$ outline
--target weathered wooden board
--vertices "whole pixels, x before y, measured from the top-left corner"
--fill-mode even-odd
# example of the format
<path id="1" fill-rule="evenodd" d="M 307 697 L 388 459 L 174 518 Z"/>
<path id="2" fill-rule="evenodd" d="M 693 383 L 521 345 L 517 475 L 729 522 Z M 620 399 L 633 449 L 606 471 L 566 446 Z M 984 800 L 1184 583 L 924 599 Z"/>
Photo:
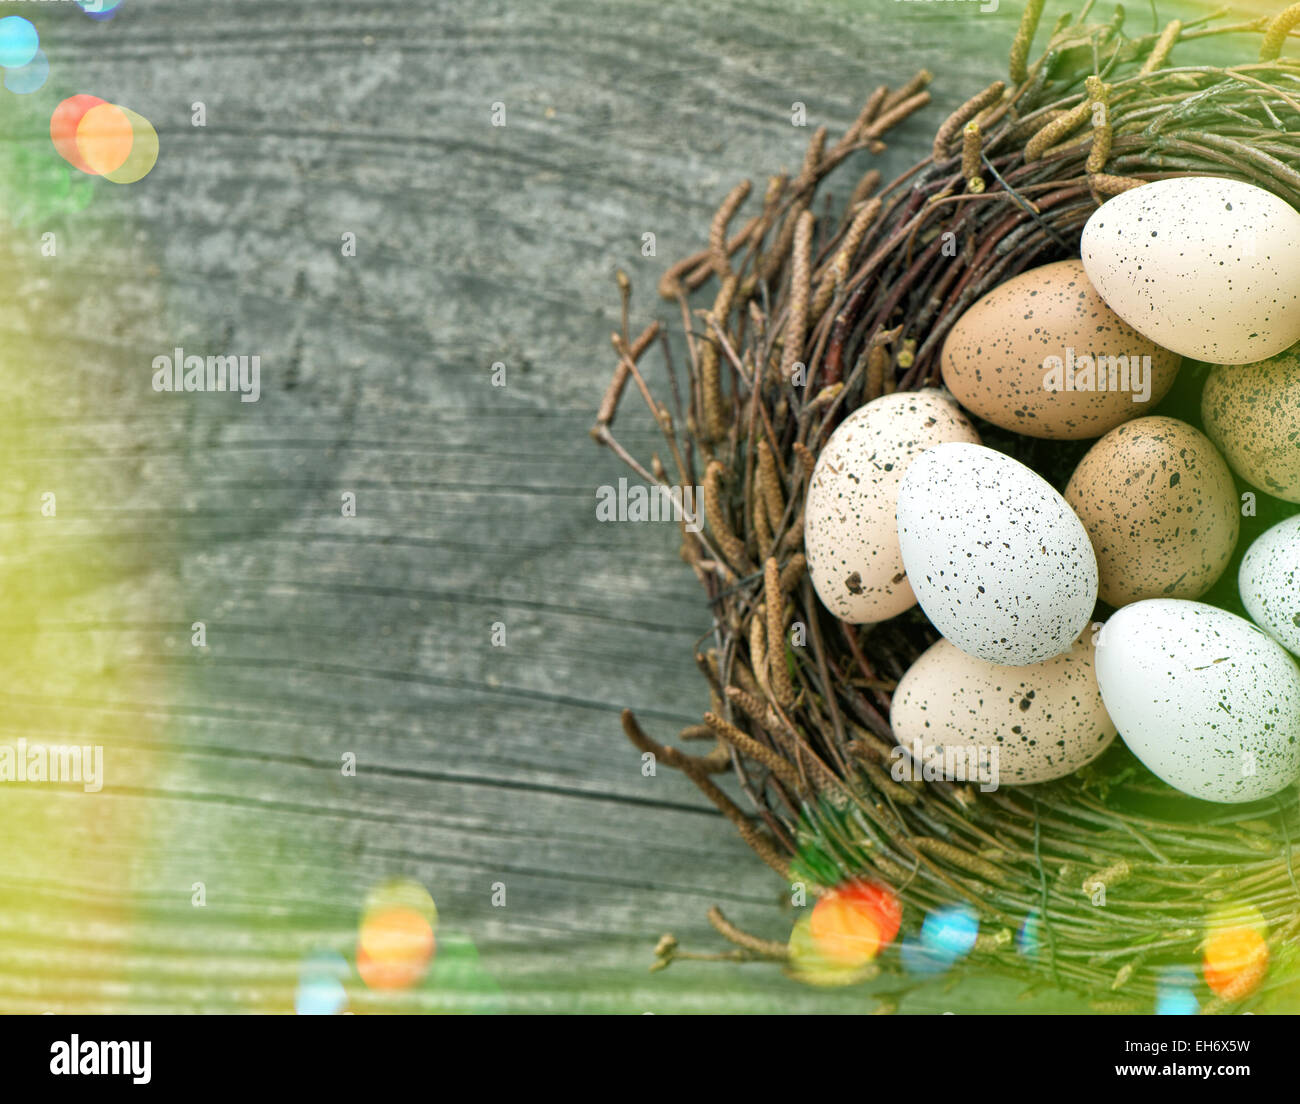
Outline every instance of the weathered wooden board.
<path id="1" fill-rule="evenodd" d="M 697 719 L 707 702 L 690 654 L 708 621 L 671 526 L 597 523 L 594 492 L 624 472 L 585 435 L 609 371 L 617 266 L 632 274 L 636 323 L 673 315 L 652 293 L 663 267 L 701 244 L 711 211 L 736 180 L 798 167 L 810 130 L 791 126 L 791 104 L 806 103 L 809 125 L 843 130 L 874 86 L 932 69 L 935 105 L 902 129 L 881 167 L 898 171 L 923 154 L 942 115 L 1001 72 L 1020 5 L 905 4 L 884 0 L 459 0 L 128 1 L 118 19 L 96 25 L 65 4 L 40 14 L 54 77 L 3 139 L 49 150 L 41 128 L 58 96 L 87 90 L 137 109 L 158 124 L 164 155 L 151 177 L 130 187 L 99 186 L 87 210 L 9 229 L 3 251 L 19 294 L 0 305 L 0 335 L 60 390 L 24 392 L 0 530 L 14 554 L 3 594 L 29 627 L 6 645 L 4 738 L 53 732 L 106 744 L 108 782 L 99 795 L 21 786 L 0 787 L 0 1010 L 290 1010 L 299 957 L 319 945 L 350 951 L 363 894 L 385 876 L 414 876 L 438 899 L 444 948 L 473 945 L 495 988 L 454 969 L 394 1007 L 652 1011 L 865 1010 L 867 993 L 807 990 L 764 967 L 685 963 L 648 975 L 654 939 L 670 929 L 694 950 L 722 949 L 703 918 L 712 903 L 773 938 L 788 933 L 780 886 L 684 779 L 643 776 L 617 725 L 629 705 L 661 736 Z M 152 393 L 151 360 L 174 349 L 261 356 L 261 401 Z M 911 1009 L 1015 1008 L 1014 990 L 992 983 L 914 997 Z M 629 401 L 620 436 L 648 451 L 652 428 Z M 32 260 L 44 228 L 63 236 L 56 265 Z M 58 489 L 59 519 L 43 527 L 34 494 Z M 208 647 L 191 647 L 192 622 L 206 622 Z M 356 494 L 357 517 L 340 516 L 343 493 Z M 505 364 L 507 387 L 491 386 L 493 363 Z M 493 623 L 505 624 L 507 647 L 491 646 Z M 357 777 L 340 774 L 344 754 L 356 753 Z M 644 233 L 656 234 L 657 256 L 641 256 Z"/>

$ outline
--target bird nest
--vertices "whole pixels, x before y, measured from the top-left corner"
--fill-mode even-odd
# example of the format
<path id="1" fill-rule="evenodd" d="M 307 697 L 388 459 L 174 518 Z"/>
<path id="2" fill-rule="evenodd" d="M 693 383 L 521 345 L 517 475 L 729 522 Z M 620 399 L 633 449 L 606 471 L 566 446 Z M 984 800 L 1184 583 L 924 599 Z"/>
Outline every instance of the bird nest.
<path id="1" fill-rule="evenodd" d="M 744 180 L 727 195 L 709 227 L 707 247 L 667 269 L 658 292 L 679 307 L 690 377 L 679 387 L 666 330 L 656 321 L 635 337 L 627 327 L 630 287 L 620 272 L 624 326 L 613 339 L 619 362 L 591 432 L 651 485 L 702 489 L 706 527 L 682 526 L 682 555 L 703 585 L 714 626 L 695 658 L 711 690 L 712 709 L 677 739 L 714 741 L 702 755 L 655 741 L 627 711 L 623 727 L 635 747 L 689 776 L 780 877 L 817 895 L 858 879 L 885 882 L 900 896 L 906 931 L 932 910 L 958 904 L 977 913 L 980 933 L 967 961 L 1086 993 L 1100 1010 L 1149 1010 L 1164 965 L 1196 963 L 1207 911 L 1217 901 L 1245 901 L 1266 918 L 1273 970 L 1243 1006 L 1215 997 L 1207 1010 L 1248 1007 L 1284 980 L 1300 939 L 1300 896 L 1290 850 L 1300 828 L 1297 788 L 1252 806 L 1214 806 L 1176 794 L 1119 747 L 1064 781 L 987 792 L 958 781 L 892 778 L 891 694 L 902 674 L 938 636 L 918 609 L 874 626 L 842 623 L 819 602 L 804 568 L 803 517 L 808 482 L 819 450 L 843 417 L 882 394 L 940 385 L 940 349 L 955 320 L 984 293 L 1030 266 L 1077 254 L 1082 226 L 1101 201 L 1146 181 L 1194 173 L 1256 183 L 1300 209 L 1300 137 L 1287 131 L 1300 117 L 1300 63 L 1278 56 L 1300 12 L 1231 26 L 1173 22 L 1159 34 L 1125 37 L 1121 11 L 1107 24 L 1066 16 L 1056 22 L 1041 56 L 1029 61 L 1043 0 L 1030 0 L 1011 50 L 1009 75 L 970 98 L 938 127 L 930 156 L 886 186 L 875 168 L 835 185 L 848 204 L 833 205 L 824 186 L 841 168 L 883 151 L 885 134 L 929 103 L 926 72 L 897 89 L 879 87 L 838 141 L 817 129 L 798 175 L 771 177 L 758 210 L 736 229 L 752 187 Z M 615 437 L 615 414 L 629 382 L 642 394 L 666 440 L 665 452 L 640 462 Z M 1061 486 L 1081 454 L 1072 442 L 1032 440 L 990 428 L 984 438 Z M 1262 37 L 1258 59 L 1227 68 L 1170 64 L 1177 44 L 1215 34 Z M 740 946 L 727 957 L 788 959 L 787 945 L 745 934 L 714 909 L 713 926 Z M 652 349 L 666 357 L 671 389 L 661 402 L 639 368 Z M 713 780 L 730 770 L 753 809 L 743 810 Z M 1014 937 L 1030 916 L 1038 926 L 1038 946 L 1028 955 Z M 668 936 L 659 948 L 659 966 L 683 954 Z M 899 968 L 882 954 L 859 978 Z M 713 302 L 692 302 L 710 284 Z"/>

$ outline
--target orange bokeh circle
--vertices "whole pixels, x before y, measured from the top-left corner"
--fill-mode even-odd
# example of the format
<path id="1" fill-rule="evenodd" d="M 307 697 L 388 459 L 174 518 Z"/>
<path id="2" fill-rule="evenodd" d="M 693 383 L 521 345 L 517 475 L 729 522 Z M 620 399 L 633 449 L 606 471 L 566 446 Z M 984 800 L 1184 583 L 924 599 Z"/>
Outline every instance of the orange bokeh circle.
<path id="1" fill-rule="evenodd" d="M 1258 985 L 1267 971 L 1269 956 L 1266 940 L 1255 928 L 1242 925 L 1220 929 L 1212 933 L 1206 940 L 1204 953 L 1203 972 L 1206 983 L 1216 995 L 1226 1000 L 1238 1000 L 1252 992 Z"/>
<path id="2" fill-rule="evenodd" d="M 139 113 L 89 94 L 79 94 L 63 100 L 52 113 L 50 127 L 51 139 L 57 152 L 70 164 L 82 172 L 119 184 L 134 183 L 149 174 L 157 163 L 159 151 L 158 134 L 153 125 Z"/>
<path id="3" fill-rule="evenodd" d="M 63 100 L 51 115 L 50 131 L 52 141 L 58 153 L 73 166 L 83 172 L 94 174 L 94 170 L 84 160 L 78 148 L 77 133 L 84 116 L 91 110 L 106 103 L 103 99 L 89 94 L 78 94 Z"/>
<path id="4" fill-rule="evenodd" d="M 426 971 L 433 956 L 435 945 L 433 929 L 427 918 L 414 908 L 392 907 L 375 910 L 364 918 L 358 936 L 357 967 L 363 981 L 372 989 L 406 988 L 418 982 Z"/>
<path id="5" fill-rule="evenodd" d="M 131 153 L 134 142 L 134 130 L 131 121 L 124 111 L 114 104 L 104 103 L 90 107 L 83 115 L 76 128 L 75 140 L 78 153 L 90 172 L 97 176 L 114 172 L 124 164 Z"/>
<path id="6" fill-rule="evenodd" d="M 818 953 L 830 960 L 845 965 L 861 965 L 872 960 L 880 949 L 896 937 L 901 919 L 901 906 L 894 892 L 879 883 L 857 882 L 839 888 L 820 898 L 813 908 L 810 920 L 810 935 Z"/>

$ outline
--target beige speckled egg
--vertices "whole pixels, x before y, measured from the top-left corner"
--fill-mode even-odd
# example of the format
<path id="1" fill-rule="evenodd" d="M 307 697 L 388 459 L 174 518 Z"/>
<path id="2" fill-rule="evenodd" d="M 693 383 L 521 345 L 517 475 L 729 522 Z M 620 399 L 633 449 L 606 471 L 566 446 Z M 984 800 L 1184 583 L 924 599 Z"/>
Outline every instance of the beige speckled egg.
<path id="1" fill-rule="evenodd" d="M 946 751 L 971 763 L 973 753 L 997 751 L 986 760 L 997 765 L 996 779 L 1000 785 L 1032 784 L 1065 777 L 1100 755 L 1115 738 L 1116 730 L 1105 710 L 1096 678 L 1091 634 L 1087 634 L 1068 651 L 1044 662 L 1022 667 L 999 666 L 966 654 L 946 640 L 939 640 L 908 669 L 894 693 L 890 718 L 896 741 L 910 752 L 918 742 L 926 757 Z"/>
<path id="2" fill-rule="evenodd" d="M 1081 234 L 1080 250 L 1087 275 L 1111 309 L 1140 332 L 1181 355 L 1216 364 L 1244 364 L 1270 357 L 1300 341 L 1300 214 L 1280 197 L 1252 184 L 1221 177 L 1187 176 L 1150 182 L 1110 198 L 1090 216 Z"/>
<path id="3" fill-rule="evenodd" d="M 898 615 L 917 603 L 903 566 L 895 519 L 898 487 L 911 461 L 936 444 L 954 441 L 979 443 L 978 435 L 964 414 L 939 390 L 883 395 L 850 414 L 833 433 L 820 452 L 808 490 L 805 519 L 805 548 L 810 576 L 821 602 L 840 619 L 855 623 L 875 622 Z"/>
<path id="4" fill-rule="evenodd" d="M 1034 437 L 1069 440 L 1097 437 L 1125 421 L 1146 414 L 1164 397 L 1174 382 L 1182 359 L 1137 333 L 1104 303 L 1086 276 L 1081 262 L 1075 258 L 1031 269 L 993 289 L 962 315 L 947 336 L 941 356 L 943 381 L 962 406 L 997 426 Z"/>
<path id="5" fill-rule="evenodd" d="M 1225 463 L 1206 436 L 1178 419 L 1153 415 L 1117 427 L 1091 447 L 1072 475 L 1064 496 L 1088 531 L 1098 560 L 1100 598 L 1116 608 L 1147 598 L 1195 598 L 1205 593 L 1223 573 L 1237 544 L 1240 521 L 1234 483 Z"/>
<path id="6" fill-rule="evenodd" d="M 1246 482 L 1273 496 L 1295 503 L 1300 502 L 1300 345 L 1255 364 L 1214 368 L 1208 377 L 1202 397 L 1202 415 L 1206 431 L 1224 455 L 1232 469 Z"/>

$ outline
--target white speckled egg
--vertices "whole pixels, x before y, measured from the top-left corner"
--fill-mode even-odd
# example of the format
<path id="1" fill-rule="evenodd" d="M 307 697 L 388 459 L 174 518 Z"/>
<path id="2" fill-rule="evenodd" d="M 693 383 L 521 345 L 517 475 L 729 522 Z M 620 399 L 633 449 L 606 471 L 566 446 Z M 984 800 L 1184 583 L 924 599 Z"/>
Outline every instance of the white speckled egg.
<path id="1" fill-rule="evenodd" d="M 898 615 L 917 603 L 904 571 L 895 522 L 898 487 L 909 465 L 928 448 L 945 441 L 979 442 L 976 431 L 961 411 L 938 390 L 883 395 L 851 413 L 829 438 L 820 453 L 809 485 L 805 518 L 805 548 L 811 580 L 822 603 L 840 619 L 855 623 L 877 622 Z"/>
<path id="2" fill-rule="evenodd" d="M 1066 652 L 1041 663 L 1018 667 L 996 665 L 966 654 L 947 640 L 939 640 L 908 669 L 893 695 L 890 720 L 897 741 L 908 753 L 919 747 L 922 760 L 964 765 L 965 780 L 985 780 L 989 775 L 970 766 L 988 766 L 996 785 L 1032 784 L 1065 777 L 1103 753 L 1117 733 L 1104 708 L 1096 679 L 1092 642 L 1085 636 Z M 955 778 L 955 772 L 946 769 L 944 777 Z"/>
<path id="3" fill-rule="evenodd" d="M 923 611 L 939 631 L 961 650 L 992 663 L 1021 667 L 1067 652 L 1091 617 L 1098 593 L 1098 568 L 1092 545 L 1082 523 L 1052 486 L 1022 463 L 989 448 L 970 443 L 947 443 L 934 447 L 912 463 L 900 486 L 896 518 L 902 556 L 909 580 Z"/>
<path id="4" fill-rule="evenodd" d="M 1251 618 L 1271 636 L 1294 654 L 1300 655 L 1300 515 L 1273 526 L 1253 542 L 1242 561 L 1238 578 L 1240 596 Z"/>
<path id="5" fill-rule="evenodd" d="M 1095 666 L 1105 706 L 1127 746 L 1157 776 L 1183 793 L 1214 802 L 1239 803 L 1261 799 L 1282 790 L 1300 775 L 1300 671 L 1285 650 L 1251 622 L 1204 603 L 1174 599 L 1152 599 L 1131 604 L 1113 615 L 1099 634 Z"/>
<path id="6" fill-rule="evenodd" d="M 1238 364 L 1264 360 L 1300 341 L 1300 214 L 1282 199 L 1254 185 L 1218 177 L 1180 177 L 1147 183 L 1109 199 L 1087 220 L 1080 246 L 1085 272 L 1108 306 L 1137 331 L 1167 349 L 1210 363 Z"/>

